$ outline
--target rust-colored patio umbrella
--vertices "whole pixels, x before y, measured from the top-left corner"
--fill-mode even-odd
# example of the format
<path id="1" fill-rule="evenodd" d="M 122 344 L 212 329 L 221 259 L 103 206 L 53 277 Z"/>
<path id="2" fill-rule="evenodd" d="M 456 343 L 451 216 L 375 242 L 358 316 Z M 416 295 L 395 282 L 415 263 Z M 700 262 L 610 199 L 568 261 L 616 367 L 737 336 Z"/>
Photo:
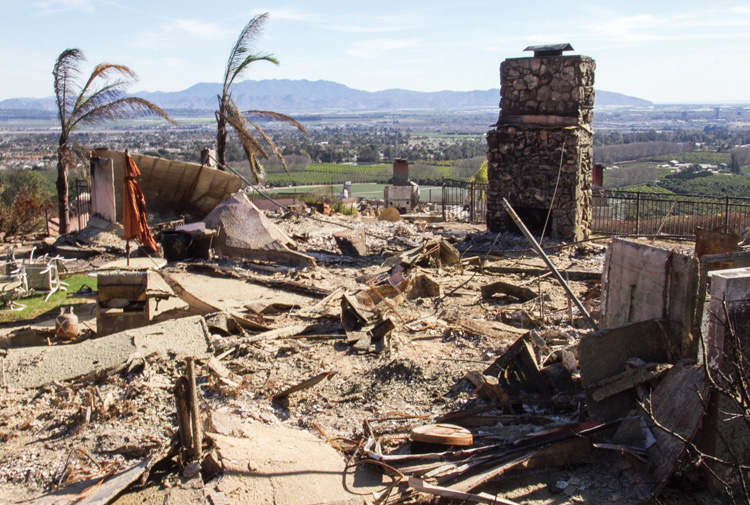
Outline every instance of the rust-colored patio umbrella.
<path id="1" fill-rule="evenodd" d="M 128 248 L 128 261 L 129 259 L 129 239 L 136 238 L 141 245 L 158 252 L 158 247 L 152 236 L 147 223 L 145 202 L 145 198 L 135 178 L 141 175 L 137 165 L 127 151 L 125 153 L 124 176 L 123 207 L 123 238 L 127 240 Z"/>

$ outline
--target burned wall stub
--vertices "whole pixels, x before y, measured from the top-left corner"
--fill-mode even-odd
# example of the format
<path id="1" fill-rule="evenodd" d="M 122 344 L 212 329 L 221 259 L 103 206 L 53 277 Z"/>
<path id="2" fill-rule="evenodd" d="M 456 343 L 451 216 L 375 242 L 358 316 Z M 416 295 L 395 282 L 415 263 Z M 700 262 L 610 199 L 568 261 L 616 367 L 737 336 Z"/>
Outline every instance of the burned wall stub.
<path id="1" fill-rule="evenodd" d="M 580 240 L 588 237 L 592 220 L 591 197 L 593 154 L 593 131 L 590 125 L 593 117 L 595 61 L 587 56 L 563 56 L 561 51 L 535 51 L 534 57 L 506 59 L 500 66 L 501 89 L 500 116 L 495 129 L 487 132 L 488 159 L 487 228 L 494 233 L 517 229 L 502 205 L 502 197 L 506 198 L 532 232 L 540 233 L 552 208 L 546 234 L 569 240 Z"/>

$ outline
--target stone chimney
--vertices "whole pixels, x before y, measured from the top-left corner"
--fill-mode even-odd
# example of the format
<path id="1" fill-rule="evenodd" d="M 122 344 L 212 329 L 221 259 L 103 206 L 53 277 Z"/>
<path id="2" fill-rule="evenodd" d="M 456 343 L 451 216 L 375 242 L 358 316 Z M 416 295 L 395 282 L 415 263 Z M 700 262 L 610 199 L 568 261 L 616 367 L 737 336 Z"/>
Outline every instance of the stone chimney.
<path id="1" fill-rule="evenodd" d="M 393 164 L 393 184 L 396 186 L 409 186 L 409 165 L 407 159 L 403 158 L 396 158 Z"/>
<path id="2" fill-rule="evenodd" d="M 495 129 L 487 133 L 488 154 L 487 225 L 491 232 L 511 231 L 517 229 L 501 203 L 503 196 L 507 199 L 533 234 L 541 234 L 548 212 L 552 209 L 546 234 L 569 240 L 581 240 L 589 236 L 592 217 L 591 196 L 593 150 L 593 131 L 591 127 L 594 102 L 594 60 L 585 56 L 563 56 L 561 52 L 573 49 L 568 43 L 549 46 L 535 46 L 525 49 L 534 51 L 534 57 L 506 59 L 500 66 L 501 95 L 499 119 Z"/>

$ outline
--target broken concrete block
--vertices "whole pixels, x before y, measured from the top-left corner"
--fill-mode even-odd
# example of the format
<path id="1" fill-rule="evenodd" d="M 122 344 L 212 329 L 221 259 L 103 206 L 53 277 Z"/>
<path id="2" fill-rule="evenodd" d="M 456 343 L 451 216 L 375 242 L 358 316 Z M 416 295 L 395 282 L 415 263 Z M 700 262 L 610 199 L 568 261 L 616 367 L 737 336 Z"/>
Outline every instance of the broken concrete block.
<path id="1" fill-rule="evenodd" d="M 283 263 L 302 268 L 314 265 L 314 259 L 289 248 L 296 247 L 294 241 L 285 234 L 266 217 L 247 197 L 244 192 L 240 191 L 224 201 L 208 214 L 204 220 L 207 227 L 220 230 L 213 243 L 214 248 L 223 255 L 227 256 Z"/>
<path id="2" fill-rule="evenodd" d="M 602 310 L 600 324 L 602 328 L 614 328 L 630 323 L 655 319 L 663 319 L 675 325 L 679 330 L 681 351 L 687 356 L 693 348 L 691 333 L 697 304 L 698 278 L 698 261 L 690 255 L 677 251 L 629 240 L 614 238 L 610 247 L 607 251 L 602 281 Z"/>
<path id="3" fill-rule="evenodd" d="M 465 378 L 467 379 L 475 386 L 477 395 L 490 401 L 502 403 L 507 402 L 509 398 L 507 393 L 498 385 L 498 378 L 486 375 L 485 375 L 477 371 L 470 371 L 465 374 Z"/>
<path id="4" fill-rule="evenodd" d="M 708 396 L 708 383 L 703 366 L 691 364 L 688 360 L 682 360 L 675 365 L 653 391 L 650 398 L 651 414 L 646 416 L 646 423 L 651 424 L 651 415 L 661 428 L 654 428 L 652 431 L 656 441 L 649 449 L 649 457 L 654 467 L 645 482 L 651 489 L 652 496 L 657 496 L 675 470 L 679 460 L 687 449 L 687 444 L 693 440 L 699 428 L 705 412 Z"/>
<path id="5" fill-rule="evenodd" d="M 102 271 L 97 274 L 98 289 L 97 304 L 97 336 L 100 337 L 134 328 L 144 327 L 150 323 L 153 305 L 147 294 L 149 275 L 147 270 L 130 271 L 122 270 Z"/>
<path id="6" fill-rule="evenodd" d="M 355 470 L 347 470 L 344 459 L 328 444 L 309 432 L 280 426 L 268 426 L 261 423 L 243 423 L 244 438 L 209 433 L 225 472 L 218 489 L 232 489 L 231 501 L 235 503 L 304 505 L 314 503 L 361 503 L 362 497 L 383 489 L 382 475 L 376 471 L 365 467 Z"/>
<path id="7" fill-rule="evenodd" d="M 424 273 L 421 273 L 407 280 L 406 284 L 400 286 L 401 291 L 406 295 L 407 299 L 412 300 L 420 298 L 432 298 L 441 296 L 441 286 L 434 278 L 429 275 Z"/>
<path id="8" fill-rule="evenodd" d="M 711 299 L 703 319 L 703 329 L 706 363 L 719 389 L 713 392 L 700 435 L 699 448 L 707 454 L 735 464 L 747 465 L 750 460 L 750 431 L 746 423 L 747 413 L 732 398 L 745 398 L 742 386 L 745 382 L 735 365 L 742 364 L 745 379 L 750 373 L 748 360 L 750 350 L 750 268 L 711 271 Z M 708 462 L 712 471 L 726 481 L 736 479 L 735 469 L 715 462 Z M 713 475 L 708 477 L 713 487 L 720 485 Z M 737 353 L 738 349 L 742 353 L 741 360 Z"/>
<path id="9" fill-rule="evenodd" d="M 366 242 L 366 236 L 364 230 L 361 229 L 357 230 L 346 230 L 332 234 L 336 242 L 343 255 L 354 257 L 366 256 L 368 253 Z"/>

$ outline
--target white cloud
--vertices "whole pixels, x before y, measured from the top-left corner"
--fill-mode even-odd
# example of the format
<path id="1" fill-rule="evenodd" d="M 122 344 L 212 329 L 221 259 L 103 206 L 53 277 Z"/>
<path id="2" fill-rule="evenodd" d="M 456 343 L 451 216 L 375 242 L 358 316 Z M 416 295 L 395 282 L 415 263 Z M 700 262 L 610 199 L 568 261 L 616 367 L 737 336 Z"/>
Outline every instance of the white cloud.
<path id="1" fill-rule="evenodd" d="M 727 31 L 733 28 L 745 28 L 750 26 L 750 17 L 743 17 L 743 14 L 750 14 L 750 9 L 744 9 L 739 7 L 735 9 L 737 16 L 733 17 L 728 17 L 725 12 L 719 12 L 708 10 L 699 13 L 693 12 L 688 14 L 662 15 L 645 14 L 615 18 L 608 21 L 589 25 L 583 32 L 602 42 L 629 43 L 709 39 L 719 39 L 729 37 L 735 37 L 742 34 Z"/>
<path id="2" fill-rule="evenodd" d="M 203 38 L 212 38 L 220 36 L 224 33 L 223 32 L 218 25 L 201 21 L 186 19 L 178 19 L 166 27 L 166 32 L 183 32 L 191 36 Z"/>
<path id="3" fill-rule="evenodd" d="M 270 20 L 293 21 L 297 22 L 318 23 L 322 22 L 322 18 L 318 14 L 307 11 L 287 8 L 285 9 L 275 9 L 260 10 L 253 10 L 253 14 L 260 14 L 266 12 L 268 12 Z"/>
<path id="4" fill-rule="evenodd" d="M 217 24 L 201 21 L 189 19 L 175 19 L 152 30 L 141 34 L 133 39 L 133 46 L 146 49 L 156 47 L 178 47 L 183 46 L 185 37 L 207 40 L 213 40 L 227 38 L 226 31 L 221 29 Z"/>
<path id="5" fill-rule="evenodd" d="M 375 16 L 368 18 L 368 23 L 363 25 L 361 16 L 357 16 L 355 22 L 345 21 L 343 22 L 339 20 L 322 25 L 321 27 L 333 31 L 351 33 L 377 33 L 399 31 L 406 31 L 418 29 L 425 26 L 424 24 L 416 21 L 417 17 L 404 13 L 385 16 Z"/>
<path id="6" fill-rule="evenodd" d="M 376 59 L 385 57 L 387 53 L 398 50 L 414 47 L 418 45 L 418 41 L 414 40 L 374 39 L 368 40 L 355 43 L 353 47 L 346 51 L 347 54 L 353 57 L 368 59 Z"/>
<path id="7" fill-rule="evenodd" d="M 338 13 L 325 16 L 318 12 L 290 8 L 252 9 L 254 15 L 268 12 L 270 21 L 290 21 L 304 23 L 315 27 L 332 31 L 350 33 L 374 33 L 413 29 L 421 27 L 425 24 L 416 20 L 424 19 L 422 14 L 410 12 L 401 12 L 388 15 L 372 16 L 366 16 L 360 13 L 347 15 Z"/>
<path id="8" fill-rule="evenodd" d="M 41 1 L 33 2 L 32 6 L 40 10 L 42 14 L 56 14 L 62 12 L 71 11 L 94 12 L 96 5 L 103 3 L 99 0 L 45 0 Z"/>

